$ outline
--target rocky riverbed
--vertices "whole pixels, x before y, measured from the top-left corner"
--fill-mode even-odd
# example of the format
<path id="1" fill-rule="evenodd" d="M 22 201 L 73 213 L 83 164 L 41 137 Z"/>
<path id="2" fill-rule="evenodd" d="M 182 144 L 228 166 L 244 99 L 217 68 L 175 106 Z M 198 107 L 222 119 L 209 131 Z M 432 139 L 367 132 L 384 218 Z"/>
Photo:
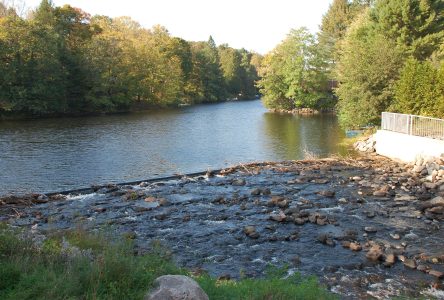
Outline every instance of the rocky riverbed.
<path id="1" fill-rule="evenodd" d="M 421 295 L 443 297 L 442 282 L 444 275 L 444 233 L 442 229 L 444 214 L 444 183 L 439 164 L 433 161 L 433 169 L 429 170 L 432 162 L 418 161 L 415 166 L 399 163 L 371 154 L 353 159 L 326 159 L 241 165 L 206 175 L 124 186 L 95 187 L 93 193 L 64 195 L 31 195 L 24 197 L 4 197 L 0 199 L 0 220 L 17 227 L 30 228 L 36 240 L 51 231 L 81 227 L 91 230 L 109 230 L 135 240 L 138 252 L 148 251 L 155 242 L 160 242 L 171 250 L 178 264 L 193 270 L 205 270 L 214 276 L 237 278 L 242 274 L 255 277 L 263 275 L 268 265 L 290 265 L 290 271 L 317 275 L 329 288 L 345 299 L 386 298 L 404 294 L 415 297 Z"/>

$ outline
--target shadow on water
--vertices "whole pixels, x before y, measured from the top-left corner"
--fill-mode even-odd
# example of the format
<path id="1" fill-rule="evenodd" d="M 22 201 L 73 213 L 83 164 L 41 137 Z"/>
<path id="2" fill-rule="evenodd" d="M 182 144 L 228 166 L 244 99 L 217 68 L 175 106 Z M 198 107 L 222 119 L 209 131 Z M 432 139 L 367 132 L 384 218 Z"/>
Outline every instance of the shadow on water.
<path id="1" fill-rule="evenodd" d="M 0 194 L 35 192 L 49 192 L 73 189 L 112 182 L 133 181 L 179 173 L 188 173 L 200 171 L 210 168 L 215 169 L 243 162 L 274 160 L 301 159 L 306 151 L 322 156 L 342 152 L 338 144 L 343 136 L 335 117 L 330 115 L 316 116 L 297 116 L 273 114 L 267 112 L 260 101 L 245 101 L 193 106 L 175 109 L 115 115 L 0 122 Z"/>

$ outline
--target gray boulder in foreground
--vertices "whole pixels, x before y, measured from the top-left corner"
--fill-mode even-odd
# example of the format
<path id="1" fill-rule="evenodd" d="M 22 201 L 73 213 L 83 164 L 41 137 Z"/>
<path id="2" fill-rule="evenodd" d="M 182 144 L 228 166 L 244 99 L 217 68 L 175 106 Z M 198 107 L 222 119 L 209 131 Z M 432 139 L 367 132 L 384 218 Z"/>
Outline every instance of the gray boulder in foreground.
<path id="1" fill-rule="evenodd" d="M 145 296 L 145 300 L 207 300 L 209 299 L 205 292 L 201 289 L 197 282 L 189 277 L 181 275 L 167 275 L 159 277 L 155 280 L 155 289 L 153 290 Z"/>

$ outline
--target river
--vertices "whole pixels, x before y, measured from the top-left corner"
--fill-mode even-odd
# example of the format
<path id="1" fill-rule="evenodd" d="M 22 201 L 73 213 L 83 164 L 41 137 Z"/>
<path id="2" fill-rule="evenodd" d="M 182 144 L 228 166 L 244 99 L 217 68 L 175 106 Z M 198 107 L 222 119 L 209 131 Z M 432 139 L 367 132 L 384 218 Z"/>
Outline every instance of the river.
<path id="1" fill-rule="evenodd" d="M 0 122 L 0 194 L 18 194 L 32 192 L 52 192 L 87 187 L 94 184 L 140 180 L 179 173 L 186 173 L 225 167 L 234 164 L 253 161 L 302 159 L 309 153 L 322 157 L 345 151 L 338 144 L 344 135 L 338 126 L 336 117 L 331 115 L 305 116 L 280 115 L 267 112 L 260 101 L 244 101 L 195 106 L 155 111 L 101 116 Z"/>

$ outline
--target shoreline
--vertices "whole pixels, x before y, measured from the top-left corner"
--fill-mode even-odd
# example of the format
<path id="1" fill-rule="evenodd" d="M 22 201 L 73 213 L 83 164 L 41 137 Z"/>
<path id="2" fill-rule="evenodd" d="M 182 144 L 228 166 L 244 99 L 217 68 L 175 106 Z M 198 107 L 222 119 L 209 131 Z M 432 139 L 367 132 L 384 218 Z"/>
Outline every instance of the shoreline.
<path id="1" fill-rule="evenodd" d="M 255 99 L 244 99 L 234 100 L 228 99 L 220 101 L 214 102 L 203 102 L 191 104 L 183 106 L 180 104 L 168 106 L 158 106 L 149 104 L 141 103 L 143 104 L 134 103 L 133 106 L 125 110 L 109 111 L 82 112 L 64 113 L 47 114 L 39 115 L 30 115 L 25 113 L 11 112 L 4 112 L 0 111 L 0 122 L 5 121 L 28 121 L 46 119 L 55 119 L 72 118 L 91 117 L 104 116 L 124 114 L 130 114 L 148 112 L 167 110 L 173 110 L 180 109 L 186 107 L 201 105 L 208 105 L 224 103 L 231 102 L 236 102 L 253 101 L 260 100 L 260 97 Z"/>
<path id="2" fill-rule="evenodd" d="M 178 265 L 192 270 L 202 268 L 214 276 L 238 277 L 241 269 L 249 277 L 261 277 L 268 263 L 279 266 L 289 264 L 293 271 L 317 275 L 324 284 L 344 298 L 396 296 L 402 292 L 414 296 L 440 291 L 444 270 L 443 233 L 440 229 L 444 219 L 444 192 L 436 182 L 428 184 L 423 168 L 397 162 L 372 154 L 367 154 L 354 159 L 340 158 L 242 164 L 217 171 L 142 183 L 134 185 L 107 186 L 94 190 L 92 194 L 42 197 L 37 196 L 22 203 L 0 205 L 0 220 L 13 226 L 32 230 L 37 238 L 55 230 L 66 230 L 79 226 L 93 231 L 108 225 L 118 235 L 129 235 L 135 240 L 139 254 L 148 251 L 150 242 L 159 241 L 172 251 Z"/>

